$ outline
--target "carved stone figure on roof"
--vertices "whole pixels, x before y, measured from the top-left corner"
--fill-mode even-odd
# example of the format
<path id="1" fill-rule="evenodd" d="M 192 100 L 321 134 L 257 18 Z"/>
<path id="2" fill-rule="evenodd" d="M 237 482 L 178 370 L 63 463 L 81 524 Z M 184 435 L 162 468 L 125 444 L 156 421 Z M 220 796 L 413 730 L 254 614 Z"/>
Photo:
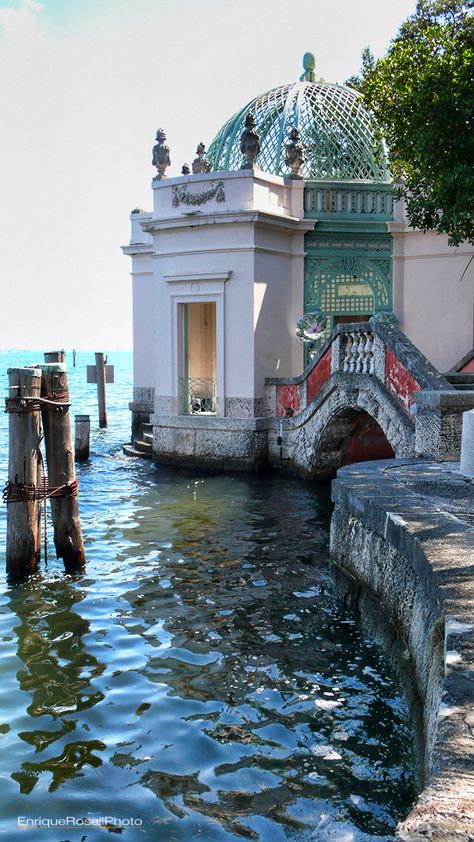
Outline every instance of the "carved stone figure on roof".
<path id="1" fill-rule="evenodd" d="M 196 151 L 198 156 L 194 160 L 192 164 L 192 170 L 193 174 L 199 174 L 208 173 L 211 169 L 211 163 L 207 160 L 206 155 L 206 147 L 202 142 L 198 144 Z"/>
<path id="2" fill-rule="evenodd" d="M 165 132 L 161 129 L 159 129 L 156 134 L 156 140 L 157 142 L 153 148 L 152 155 L 152 165 L 156 167 L 158 171 L 156 178 L 160 179 L 166 177 L 166 170 L 171 164 L 169 152 L 170 152 L 169 147 L 165 144 L 166 138 Z"/>
<path id="3" fill-rule="evenodd" d="M 286 152 L 285 165 L 289 167 L 291 171 L 291 178 L 296 178 L 298 179 L 302 177 L 299 173 L 300 168 L 306 160 L 304 147 L 301 141 L 298 129 L 294 127 L 291 129 L 289 141 L 286 145 Z"/>
<path id="4" fill-rule="evenodd" d="M 240 143 L 241 152 L 244 157 L 244 161 L 241 166 L 242 169 L 251 169 L 255 166 L 255 161 L 260 151 L 260 139 L 258 134 L 256 131 L 256 125 L 254 116 L 250 111 L 245 118 L 245 129 L 241 136 Z"/>

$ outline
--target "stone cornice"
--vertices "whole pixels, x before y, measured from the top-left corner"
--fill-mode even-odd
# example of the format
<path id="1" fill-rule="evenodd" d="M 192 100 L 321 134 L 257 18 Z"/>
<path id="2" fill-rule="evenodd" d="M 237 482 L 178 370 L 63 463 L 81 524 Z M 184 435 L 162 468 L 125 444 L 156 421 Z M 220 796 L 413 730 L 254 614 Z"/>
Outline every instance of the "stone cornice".
<path id="1" fill-rule="evenodd" d="M 121 246 L 121 249 L 124 254 L 134 256 L 132 255 L 145 254 L 153 254 L 153 243 L 130 243 L 129 245 L 125 245 Z"/>
<path id="2" fill-rule="evenodd" d="M 317 220 L 272 214 L 268 212 L 251 210 L 253 211 L 231 211 L 211 213 L 192 212 L 176 217 L 156 218 L 140 222 L 143 230 L 150 233 L 166 230 L 200 227 L 212 224 L 235 224 L 258 225 L 263 227 L 283 229 L 302 232 L 313 230 Z"/>

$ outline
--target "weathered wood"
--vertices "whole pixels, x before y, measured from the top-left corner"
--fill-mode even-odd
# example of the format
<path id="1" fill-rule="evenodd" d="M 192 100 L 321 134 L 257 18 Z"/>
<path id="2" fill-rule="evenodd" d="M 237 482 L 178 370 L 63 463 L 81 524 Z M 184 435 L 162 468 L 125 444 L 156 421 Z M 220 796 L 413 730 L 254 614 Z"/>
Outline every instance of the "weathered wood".
<path id="1" fill-rule="evenodd" d="M 107 426 L 106 391 L 105 362 L 103 353 L 95 353 L 98 401 L 99 417 L 99 427 L 103 428 Z"/>
<path id="2" fill-rule="evenodd" d="M 41 545 L 41 505 L 37 499 L 13 500 L 7 503 L 7 524 L 6 563 L 8 576 L 13 579 L 21 579 L 34 572 L 39 564 Z M 35 410 L 9 412 L 9 457 L 8 480 L 13 486 L 26 485 L 38 490 L 41 474 L 41 464 L 40 447 L 41 433 L 39 404 Z M 39 398 L 41 389 L 41 372 L 37 369 L 31 368 L 12 368 L 8 370 L 9 384 L 9 398 Z M 15 410 L 15 403 L 9 406 Z M 21 411 L 25 407 L 17 406 Z"/>
<path id="3" fill-rule="evenodd" d="M 44 352 L 44 360 L 46 364 L 53 363 L 65 363 L 65 351 L 63 350 L 58 351 Z"/>
<path id="4" fill-rule="evenodd" d="M 59 364 L 42 365 L 42 382 L 41 391 L 43 399 L 52 399 L 63 404 L 63 407 L 46 404 L 42 405 L 42 418 L 48 471 L 49 487 L 62 487 L 76 482 L 71 427 L 71 418 L 67 398 L 62 397 L 68 395 L 68 385 L 65 364 Z M 67 571 L 72 572 L 82 568 L 85 563 L 85 557 L 79 513 L 78 498 L 77 496 L 67 496 L 51 497 L 50 501 L 54 532 L 54 540 L 57 557 L 63 559 Z"/>
<path id="5" fill-rule="evenodd" d="M 90 415 L 75 415 L 75 462 L 82 461 L 89 459 L 90 445 Z"/>
<path id="6" fill-rule="evenodd" d="M 74 348 L 72 352 L 73 358 L 73 367 L 76 367 L 76 351 Z"/>

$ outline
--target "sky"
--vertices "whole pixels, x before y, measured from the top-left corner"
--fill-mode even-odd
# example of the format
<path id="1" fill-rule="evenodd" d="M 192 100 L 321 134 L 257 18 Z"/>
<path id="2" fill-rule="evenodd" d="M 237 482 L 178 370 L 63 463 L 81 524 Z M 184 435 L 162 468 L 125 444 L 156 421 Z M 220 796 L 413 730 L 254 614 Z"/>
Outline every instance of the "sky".
<path id="1" fill-rule="evenodd" d="M 402 21 L 415 10 L 415 0 L 264 0 L 0 0 L 0 200 L 2 207 L 0 231 L 0 348 L 109 350 L 132 347 L 130 259 L 119 248 L 129 240 L 129 215 L 134 206 L 151 209 L 152 149 L 157 128 L 164 128 L 173 161 L 167 175 L 179 175 L 184 162 L 192 163 L 198 142 L 209 144 L 223 123 L 255 95 L 300 78 L 302 55 L 308 50 L 316 55 L 316 74 L 331 82 L 341 82 L 359 70 L 362 49 L 369 44 L 377 57 L 383 55 Z"/>

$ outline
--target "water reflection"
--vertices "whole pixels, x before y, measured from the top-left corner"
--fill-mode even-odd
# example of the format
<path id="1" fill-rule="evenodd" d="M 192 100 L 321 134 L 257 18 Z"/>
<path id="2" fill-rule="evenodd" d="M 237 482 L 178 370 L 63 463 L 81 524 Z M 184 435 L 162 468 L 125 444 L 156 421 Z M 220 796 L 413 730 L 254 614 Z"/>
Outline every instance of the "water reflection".
<path id="1" fill-rule="evenodd" d="M 328 500 L 322 495 L 316 504 L 314 489 L 286 481 L 283 497 L 280 482 L 216 478 L 186 485 L 184 478 L 168 488 L 165 499 L 154 489 L 141 495 L 134 524 L 126 532 L 137 573 L 134 588 L 127 592 L 129 629 L 144 638 L 151 650 L 142 674 L 157 687 L 151 710 L 143 715 L 159 745 L 136 783 L 151 790 L 170 813 L 185 823 L 197 815 L 208 817 L 232 834 L 256 839 L 263 815 L 268 840 L 273 828 L 308 830 L 328 809 L 333 818 L 379 834 L 393 829 L 397 816 L 405 815 L 415 793 L 406 709 L 378 648 L 366 640 L 354 618 L 332 595 L 327 570 L 327 532 L 321 527 L 327 517 Z M 112 758 L 112 762 L 132 767 L 139 762 L 132 751 Z M 144 559 L 154 572 L 142 574 Z"/>
<path id="2" fill-rule="evenodd" d="M 78 727 L 78 715 L 102 700 L 105 694 L 93 688 L 91 680 L 102 673 L 105 666 L 85 648 L 84 637 L 89 631 L 89 623 L 74 610 L 85 597 L 86 592 L 80 588 L 71 586 L 66 578 L 43 582 L 38 576 L 32 583 L 11 588 L 7 605 L 15 619 L 13 630 L 17 637 L 17 656 L 23 664 L 16 673 L 19 689 L 28 694 L 30 701 L 25 710 L 30 718 L 28 729 L 18 731 L 18 737 L 34 749 L 34 754 L 42 757 L 37 760 L 22 760 L 20 768 L 10 776 L 18 783 L 21 793 L 28 794 L 33 790 L 43 772 L 50 773 L 49 791 L 54 791 L 66 780 L 79 774 L 84 765 L 97 766 L 102 762 L 97 754 L 105 749 L 104 743 L 90 738 L 85 729 Z M 32 728 L 34 722 L 38 727 Z"/>

